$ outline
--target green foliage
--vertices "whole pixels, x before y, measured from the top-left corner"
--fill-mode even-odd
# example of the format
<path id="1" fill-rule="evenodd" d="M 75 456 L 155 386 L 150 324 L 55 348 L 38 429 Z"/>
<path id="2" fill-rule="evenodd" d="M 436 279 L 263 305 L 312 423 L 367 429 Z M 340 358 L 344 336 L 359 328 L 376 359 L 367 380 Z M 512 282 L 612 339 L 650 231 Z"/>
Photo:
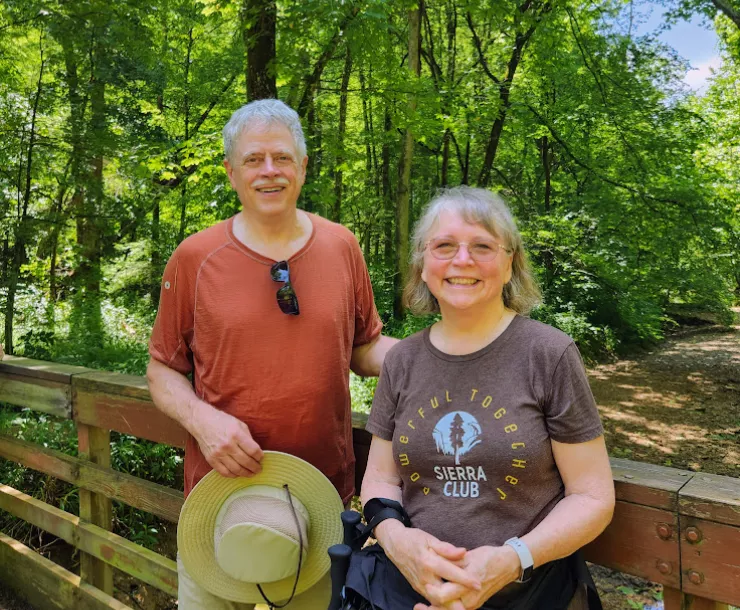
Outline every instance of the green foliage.
<path id="1" fill-rule="evenodd" d="M 0 433 L 10 435 L 35 444 L 71 455 L 77 455 L 77 433 L 73 422 L 69 420 L 62 420 L 26 409 L 0 405 Z M 0 459 L 0 479 L 3 483 L 68 512 L 78 515 L 79 509 L 78 489 L 53 477 L 31 469 L 27 469 L 11 461 Z M 0 529 L 19 540 L 29 542 L 39 529 L 4 512 L 0 518 Z"/>
<path id="2" fill-rule="evenodd" d="M 635 38 L 622 1 L 427 3 L 422 22 L 422 66 L 420 78 L 411 78 L 406 66 L 409 2 L 278 2 L 276 76 L 279 96 L 301 111 L 311 160 L 300 207 L 330 217 L 341 192 L 340 220 L 356 234 L 365 254 L 385 332 L 403 338 L 431 324 L 436 317 L 393 316 L 393 280 L 399 275 L 395 239 L 402 134 L 409 127 L 415 137 L 411 184 L 411 222 L 440 186 L 465 183 L 500 190 L 515 213 L 543 292 L 543 303 L 532 315 L 571 334 L 587 359 L 603 358 L 661 338 L 667 329 L 688 318 L 730 323 L 730 307 L 740 299 L 740 105 L 740 31 L 725 9 L 738 9 L 736 0 L 719 5 L 708 0 L 662 0 L 672 20 L 699 14 L 711 20 L 721 39 L 722 66 L 703 95 L 687 91 L 682 81 L 687 63 L 651 35 Z M 0 225 L 0 305 L 7 321 L 0 335 L 19 355 L 143 375 L 164 263 L 184 237 L 237 213 L 241 206 L 229 186 L 222 163 L 221 129 L 233 110 L 245 101 L 243 17 L 238 3 L 132 0 L 111 7 L 99 1 L 6 0 L 0 8 Z M 114 454 L 119 468 L 170 485 L 180 485 L 178 453 L 117 436 Z M 116 508 L 120 526 L 149 546 L 159 528 L 155 520 Z M 22 414 L 13 426 L 48 443 L 59 425 Z M 353 406 L 368 409 L 375 381 L 351 377 Z M 43 495 L 49 483 L 19 470 L 7 470 L 8 476 Z M 347 96 L 346 133 L 339 138 L 340 95 Z M 73 503 L 75 495 L 54 486 L 47 494 Z M 347 51 L 353 63 L 345 92 L 342 80 Z M 59 432 L 60 447 L 77 441 Z"/>
<path id="3" fill-rule="evenodd" d="M 350 372 L 350 389 L 352 404 L 352 410 L 363 413 L 369 413 L 375 389 L 377 385 L 377 378 L 372 377 L 362 378 Z"/>
<path id="4" fill-rule="evenodd" d="M 113 432 L 111 436 L 111 456 L 112 468 L 159 484 L 181 489 L 183 485 L 183 465 L 182 450 Z M 62 420 L 26 409 L 5 406 L 0 408 L 0 432 L 35 444 L 73 456 L 77 456 L 77 433 L 74 421 Z M 79 496 L 78 489 L 51 476 L 26 468 L 8 460 L 0 460 L 0 479 L 3 483 L 75 515 L 79 513 Z M 115 501 L 114 506 L 114 530 L 132 540 L 149 548 L 157 547 L 157 535 L 164 524 L 155 516 Z M 12 531 L 16 538 L 29 541 L 36 529 L 6 513 L 0 521 L 0 528 L 7 532 Z"/>

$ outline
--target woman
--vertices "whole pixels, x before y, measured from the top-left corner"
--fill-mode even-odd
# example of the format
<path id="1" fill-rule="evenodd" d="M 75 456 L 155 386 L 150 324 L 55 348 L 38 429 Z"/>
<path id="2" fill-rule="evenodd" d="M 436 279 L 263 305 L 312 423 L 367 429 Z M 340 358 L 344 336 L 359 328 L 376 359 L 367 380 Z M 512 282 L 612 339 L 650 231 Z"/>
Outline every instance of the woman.
<path id="1" fill-rule="evenodd" d="M 386 357 L 367 428 L 374 435 L 362 488 L 363 505 L 374 497 L 399 501 L 410 517 L 412 528 L 393 518 L 380 522 L 373 532 L 385 552 L 420 597 L 414 610 L 469 610 L 475 608 L 586 608 L 600 605 L 579 549 L 597 536 L 612 519 L 614 491 L 603 431 L 578 350 L 568 335 L 524 316 L 540 297 L 526 260 L 519 232 L 503 200 L 487 191 L 461 187 L 444 191 L 430 203 L 415 229 L 409 282 L 404 297 L 414 313 L 441 313 L 440 321 L 396 345 Z"/>

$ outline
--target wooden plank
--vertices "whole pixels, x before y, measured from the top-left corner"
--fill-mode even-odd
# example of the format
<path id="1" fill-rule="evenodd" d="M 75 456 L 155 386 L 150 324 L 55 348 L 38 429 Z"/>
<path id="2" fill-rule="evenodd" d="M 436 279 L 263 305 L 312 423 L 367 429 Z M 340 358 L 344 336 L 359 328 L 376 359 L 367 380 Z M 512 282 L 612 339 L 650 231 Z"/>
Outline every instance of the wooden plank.
<path id="1" fill-rule="evenodd" d="M 729 606 L 726 604 L 712 600 L 688 595 L 684 595 L 683 600 L 683 610 L 729 610 Z"/>
<path id="2" fill-rule="evenodd" d="M 684 610 L 683 605 L 684 596 L 680 589 L 669 587 L 664 585 L 663 590 L 663 604 L 664 610 Z"/>
<path id="3" fill-rule="evenodd" d="M 147 401 L 151 400 L 146 377 L 105 371 L 91 371 L 74 377 L 72 383 L 75 389 L 94 393 L 110 394 L 129 397 Z"/>
<path id="4" fill-rule="evenodd" d="M 110 468 L 111 462 L 110 431 L 103 429 L 78 423 L 78 454 L 81 459 L 86 460 L 103 467 Z M 79 489 L 79 509 L 81 518 L 106 530 L 112 530 L 112 501 L 108 496 L 83 489 Z M 88 582 L 109 595 L 113 594 L 113 572 L 110 566 L 93 555 L 83 552 L 80 559 L 80 575 L 84 581 Z"/>
<path id="5" fill-rule="evenodd" d="M 71 418 L 72 410 L 71 392 L 69 384 L 45 379 L 39 379 L 7 372 L 0 372 L 0 401 L 46 413 L 59 417 L 67 419 Z"/>
<path id="6" fill-rule="evenodd" d="M 740 527 L 740 479 L 725 476 L 705 474 L 696 474 L 686 486 L 682 488 L 679 494 L 679 509 L 682 514 L 700 518 L 705 520 L 732 525 Z"/>
<path id="7" fill-rule="evenodd" d="M 591 562 L 634 575 L 675 588 L 680 590 L 680 564 L 678 533 L 678 522 L 675 514 L 665 510 L 617 501 L 612 522 L 598 538 L 584 548 L 586 558 Z M 660 537 L 659 526 L 665 527 L 661 530 L 666 539 Z"/>
<path id="8" fill-rule="evenodd" d="M 610 458 L 617 499 L 634 503 L 673 511 L 677 510 L 678 491 L 691 479 L 694 473 L 671 468 L 617 458 Z"/>
<path id="9" fill-rule="evenodd" d="M 188 433 L 176 422 L 157 409 L 151 401 L 129 396 L 103 393 L 78 387 L 76 377 L 73 385 L 74 419 L 80 423 L 107 429 L 178 447 L 184 448 Z"/>
<path id="10" fill-rule="evenodd" d="M 177 598 L 177 570 L 175 562 L 99 527 L 86 522 L 78 517 L 29 496 L 8 486 L 0 484 L 0 508 L 48 532 L 87 553 L 103 560 L 114 567 Z"/>
<path id="11" fill-rule="evenodd" d="M 30 468 L 46 473 L 85 489 L 103 494 L 111 498 L 156 515 L 169 521 L 176 523 L 184 500 L 182 492 L 104 467 L 49 449 L 0 434 L 0 457 L 4 457 Z"/>
<path id="12" fill-rule="evenodd" d="M 663 591 L 663 605 L 664 610 L 729 610 L 729 605 L 720 602 L 683 594 L 682 591 L 664 586 Z"/>
<path id="13" fill-rule="evenodd" d="M 689 594 L 734 605 L 740 607 L 740 527 L 716 523 L 681 515 L 681 550 L 683 577 L 682 591 Z"/>
<path id="14" fill-rule="evenodd" d="M 93 370 L 89 368 L 31 359 L 23 357 L 9 356 L 6 355 L 0 362 L 0 378 L 6 374 L 16 375 L 52 381 L 69 385 L 72 377 L 79 374 L 89 372 Z"/>
<path id="15" fill-rule="evenodd" d="M 353 429 L 359 429 L 364 431 L 367 423 L 368 418 L 368 414 L 355 411 L 352 411 L 351 415 L 352 419 L 352 425 Z"/>
<path id="16" fill-rule="evenodd" d="M 129 607 L 83 581 L 76 575 L 36 553 L 21 543 L 5 535 L 0 532 L 0 579 L 30 603 L 40 610 L 131 610 Z"/>

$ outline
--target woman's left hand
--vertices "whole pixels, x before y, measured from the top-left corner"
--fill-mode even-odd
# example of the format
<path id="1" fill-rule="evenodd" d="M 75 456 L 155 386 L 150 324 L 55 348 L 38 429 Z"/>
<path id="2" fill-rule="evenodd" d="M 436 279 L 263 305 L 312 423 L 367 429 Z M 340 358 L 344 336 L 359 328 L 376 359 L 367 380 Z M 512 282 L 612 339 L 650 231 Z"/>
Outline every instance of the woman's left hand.
<path id="1" fill-rule="evenodd" d="M 518 556 L 512 548 L 506 545 L 501 547 L 483 546 L 467 552 L 462 560 L 456 563 L 482 582 L 482 588 L 478 591 L 450 582 L 443 585 L 447 590 L 444 596 L 453 599 L 459 598 L 466 610 L 473 610 L 479 608 L 485 601 L 519 576 L 520 570 L 520 561 Z M 413 610 L 447 610 L 444 606 L 428 606 L 424 604 L 416 604 Z"/>

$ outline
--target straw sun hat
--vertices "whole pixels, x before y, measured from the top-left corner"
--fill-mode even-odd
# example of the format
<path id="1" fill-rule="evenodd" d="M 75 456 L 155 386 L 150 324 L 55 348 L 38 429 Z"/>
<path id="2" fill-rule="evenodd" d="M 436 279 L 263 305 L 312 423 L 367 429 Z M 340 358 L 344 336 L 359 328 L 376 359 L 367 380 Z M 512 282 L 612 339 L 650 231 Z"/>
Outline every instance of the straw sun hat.
<path id="1" fill-rule="evenodd" d="M 302 459 L 281 452 L 265 451 L 260 473 L 252 477 L 225 478 L 213 470 L 194 487 L 183 505 L 178 526 L 178 550 L 185 569 L 197 584 L 218 597 L 243 603 L 263 603 L 264 599 L 259 586 L 267 598 L 275 602 L 290 599 L 294 585 L 296 596 L 315 585 L 328 572 L 330 565 L 327 548 L 342 541 L 341 515 L 343 503 L 332 483 L 316 468 Z M 296 575 L 300 557 L 300 575 L 296 585 Z M 303 551 L 298 550 L 303 539 Z"/>

